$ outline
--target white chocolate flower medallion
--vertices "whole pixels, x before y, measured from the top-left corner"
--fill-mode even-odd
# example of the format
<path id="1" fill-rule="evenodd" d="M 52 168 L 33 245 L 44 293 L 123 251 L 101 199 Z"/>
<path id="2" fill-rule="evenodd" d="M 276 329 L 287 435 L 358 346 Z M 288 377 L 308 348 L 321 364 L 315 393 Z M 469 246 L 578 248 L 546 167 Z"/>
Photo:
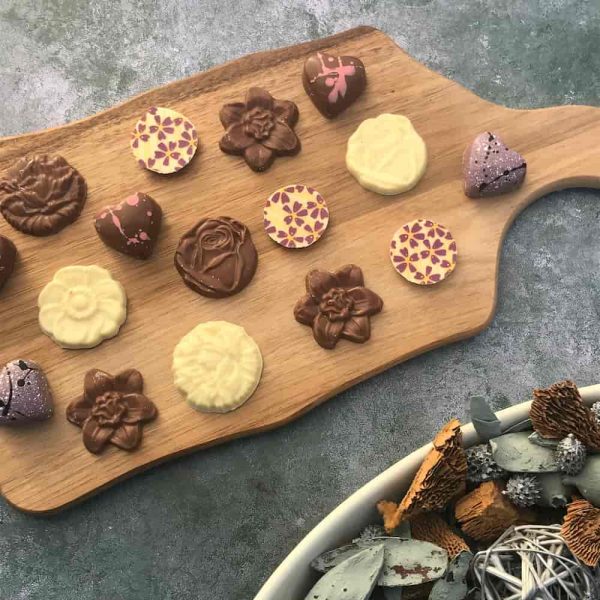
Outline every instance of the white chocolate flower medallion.
<path id="1" fill-rule="evenodd" d="M 74 349 L 91 348 L 99 344 L 104 340 L 115 336 L 126 319 L 127 298 L 123 287 L 106 269 L 93 265 L 91 266 L 68 266 L 58 270 L 51 281 L 46 285 L 38 297 L 39 323 L 42 331 L 52 338 L 61 347 Z"/>
<path id="2" fill-rule="evenodd" d="M 225 321 L 209 321 L 198 325 L 182 338 L 175 348 L 173 356 L 173 372 L 175 385 L 186 397 L 189 404 L 197 410 L 211 412 L 228 412 L 241 406 L 254 392 L 261 378 L 263 363 L 261 352 L 253 338 L 248 335 L 242 327 Z"/>

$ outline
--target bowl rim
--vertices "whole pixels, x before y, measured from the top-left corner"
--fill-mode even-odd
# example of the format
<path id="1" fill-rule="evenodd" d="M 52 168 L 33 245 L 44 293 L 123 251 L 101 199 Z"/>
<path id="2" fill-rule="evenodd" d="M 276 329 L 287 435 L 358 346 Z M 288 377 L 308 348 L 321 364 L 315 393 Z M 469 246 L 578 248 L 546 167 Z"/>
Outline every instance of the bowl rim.
<path id="1" fill-rule="evenodd" d="M 342 502 L 325 517 L 297 544 L 266 581 L 253 600 L 298 600 L 303 598 L 308 590 L 301 592 L 299 588 L 306 587 L 305 581 L 311 576 L 310 562 L 322 552 L 335 546 L 336 542 L 349 539 L 350 535 L 341 533 L 352 529 L 355 536 L 357 530 L 350 524 L 358 522 L 374 512 L 376 502 L 391 493 L 402 494 L 403 481 L 411 480 L 428 452 L 432 448 L 432 444 L 428 443 L 395 463 L 361 487 Z M 497 412 L 496 415 L 501 422 L 504 431 L 528 418 L 531 401 L 525 401 Z M 600 400 L 600 384 L 578 388 L 583 400 L 588 405 Z M 479 439 L 473 425 L 469 423 L 461 427 L 465 448 L 478 443 Z"/>

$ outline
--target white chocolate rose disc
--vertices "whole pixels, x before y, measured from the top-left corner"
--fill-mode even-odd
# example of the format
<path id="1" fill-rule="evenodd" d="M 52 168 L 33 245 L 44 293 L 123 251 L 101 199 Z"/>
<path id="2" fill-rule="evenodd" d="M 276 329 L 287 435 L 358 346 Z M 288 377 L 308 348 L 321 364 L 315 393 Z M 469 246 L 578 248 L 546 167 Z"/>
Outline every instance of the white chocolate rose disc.
<path id="1" fill-rule="evenodd" d="M 283 187 L 274 192 L 267 200 L 264 207 L 264 226 L 266 232 L 272 240 L 287 248 L 304 248 L 313 244 L 321 238 L 329 222 L 329 214 L 325 200 L 315 189 L 308 186 L 296 184 Z"/>
<path id="2" fill-rule="evenodd" d="M 108 271 L 98 266 L 68 266 L 58 270 L 51 281 L 45 286 L 38 297 L 39 323 L 42 331 L 52 338 L 61 347 L 75 349 L 95 347 L 104 340 L 115 336 L 126 319 L 126 309 L 127 299 L 124 289 L 118 281 L 114 280 Z"/>
<path id="3" fill-rule="evenodd" d="M 444 226 L 425 219 L 418 219 L 405 224 L 396 231 L 390 243 L 390 258 L 395 269 L 407 280 L 418 285 L 430 285 L 438 283 L 447 277 L 455 268 L 457 260 L 457 250 L 456 243 L 448 229 Z"/>
<path id="4" fill-rule="evenodd" d="M 406 116 L 386 113 L 363 121 L 349 139 L 347 144 L 346 163 L 347 168 L 363 187 L 383 195 L 392 195 L 407 191 L 414 187 L 424 174 L 427 164 L 427 150 L 423 140 L 416 131 Z"/>
<path id="5" fill-rule="evenodd" d="M 140 165 L 152 171 L 162 174 L 169 174 L 180 170 L 191 161 L 197 149 L 198 143 L 198 136 L 194 125 L 182 114 L 174 110 L 162 107 L 151 107 L 140 119 L 132 132 L 130 145 L 134 156 Z"/>
<path id="6" fill-rule="evenodd" d="M 258 346 L 242 327 L 225 321 L 209 321 L 198 325 L 182 338 L 175 348 L 172 365 L 175 385 L 185 395 L 188 402 L 193 408 L 202 411 L 223 413 L 236 409 L 252 396 L 260 381 L 263 365 L 262 355 Z"/>

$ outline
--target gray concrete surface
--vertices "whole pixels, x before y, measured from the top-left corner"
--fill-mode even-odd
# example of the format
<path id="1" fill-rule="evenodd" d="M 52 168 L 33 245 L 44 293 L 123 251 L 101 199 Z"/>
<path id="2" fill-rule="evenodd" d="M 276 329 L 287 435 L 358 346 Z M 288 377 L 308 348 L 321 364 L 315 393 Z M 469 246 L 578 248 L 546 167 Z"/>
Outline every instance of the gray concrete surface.
<path id="1" fill-rule="evenodd" d="M 297 422 L 278 431 L 229 444 L 165 465 L 116 487 L 74 509 L 50 519 L 31 518 L 14 511 L 0 499 L 0 600 L 249 600 L 281 559 L 336 504 L 395 460 L 430 439 L 435 429 L 451 416 L 463 417 L 468 394 L 486 392 L 498 409 L 522 400 L 531 388 L 569 376 L 583 385 L 600 382 L 599 334 L 600 192 L 575 190 L 550 195 L 528 209 L 510 231 L 503 250 L 497 315 L 489 329 L 477 338 L 427 354 L 391 370 L 337 397 Z M 143 90 L 253 51 L 286 45 L 329 34 L 362 23 L 382 28 L 418 59 L 493 101 L 522 107 L 569 103 L 597 103 L 600 86 L 600 9 L 596 0 L 497 0 L 493 2 L 461 0 L 199 0 L 151 2 L 131 0 L 87 2 L 72 0 L 0 0 L 0 134 L 6 135 L 51 126 L 91 114 Z"/>

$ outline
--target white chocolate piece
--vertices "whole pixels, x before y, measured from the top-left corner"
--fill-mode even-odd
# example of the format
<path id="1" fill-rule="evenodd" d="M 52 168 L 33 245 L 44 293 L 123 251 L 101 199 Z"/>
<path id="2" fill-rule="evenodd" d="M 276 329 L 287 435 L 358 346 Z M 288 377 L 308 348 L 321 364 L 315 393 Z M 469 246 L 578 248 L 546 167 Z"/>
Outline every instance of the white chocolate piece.
<path id="1" fill-rule="evenodd" d="M 358 181 L 365 188 L 383 195 L 393 195 L 408 191 L 416 185 L 425 172 L 427 164 L 427 152 L 425 143 L 416 131 L 408 118 L 402 115 L 384 113 L 375 118 L 369 118 L 362 122 L 348 140 L 346 158 L 346 165 L 349 171 Z"/>
<path id="2" fill-rule="evenodd" d="M 118 281 L 114 280 L 108 271 L 98 266 L 68 266 L 58 270 L 51 281 L 45 286 L 38 297 L 39 323 L 42 331 L 63 348 L 78 349 L 95 347 L 104 340 L 115 336 L 126 319 L 127 296 L 124 289 Z"/>
<path id="3" fill-rule="evenodd" d="M 261 377 L 263 365 L 262 355 L 258 346 L 242 327 L 225 321 L 209 321 L 198 325 L 182 338 L 175 348 L 173 355 L 173 372 L 175 385 L 185 396 L 191 406 L 200 411 L 224 413 L 236 409 L 249 399 L 256 389 Z"/>

